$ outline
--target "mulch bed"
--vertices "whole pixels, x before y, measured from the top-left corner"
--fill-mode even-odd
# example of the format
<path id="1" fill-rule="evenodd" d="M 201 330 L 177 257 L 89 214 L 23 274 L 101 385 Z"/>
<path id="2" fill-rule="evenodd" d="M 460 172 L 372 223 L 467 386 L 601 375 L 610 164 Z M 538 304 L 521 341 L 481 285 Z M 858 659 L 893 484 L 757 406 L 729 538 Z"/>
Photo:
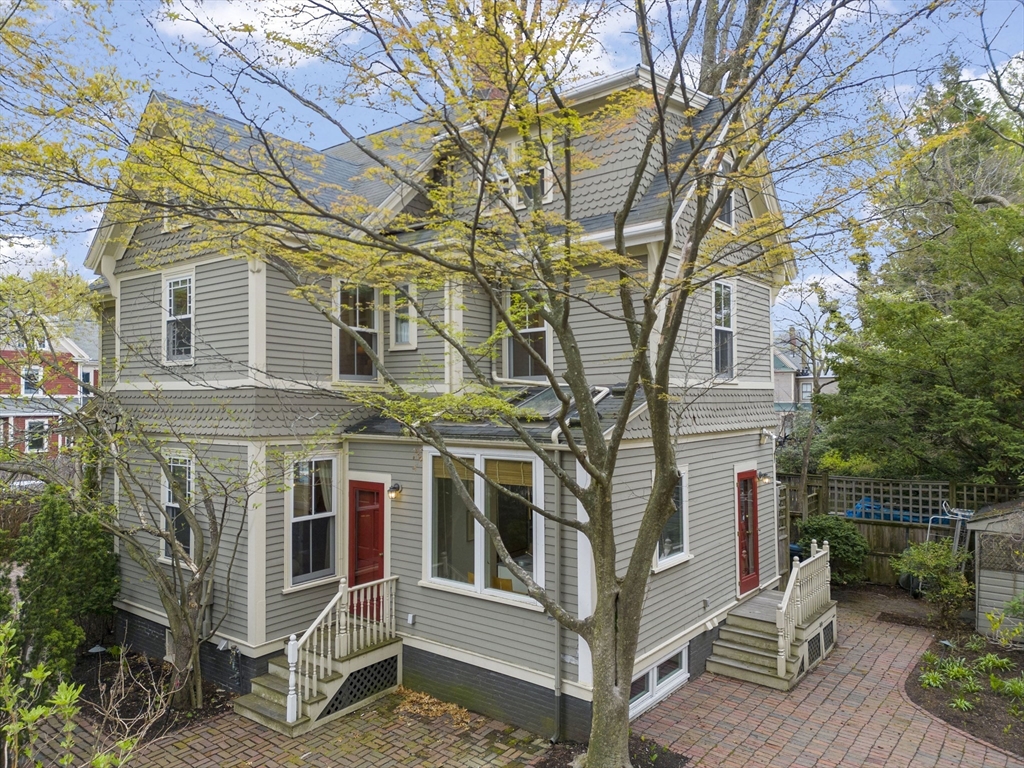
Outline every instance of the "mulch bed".
<path id="1" fill-rule="evenodd" d="M 687 764 L 689 757 L 677 753 L 643 736 L 631 732 L 629 744 L 631 764 L 636 768 L 681 768 Z M 563 742 L 555 745 L 535 764 L 535 768 L 569 768 L 576 757 L 586 751 L 586 745 L 575 742 Z"/>
<path id="2" fill-rule="evenodd" d="M 906 681 L 905 690 L 911 700 L 938 718 L 976 737 L 1005 750 L 1024 757 L 1024 716 L 1014 716 L 1009 712 L 1013 699 L 992 691 L 988 673 L 977 672 L 976 676 L 982 688 L 978 693 L 964 695 L 974 705 L 970 712 L 962 712 L 949 706 L 957 692 L 956 683 L 948 683 L 942 688 L 925 688 L 919 683 L 920 674 L 931 669 L 920 660 Z M 973 652 L 964 648 L 962 641 L 957 643 L 957 650 L 951 650 L 936 640 L 931 645 L 929 650 L 941 658 L 962 657 L 970 664 L 985 653 L 995 653 L 1001 657 L 1009 658 L 1016 664 L 1011 671 L 995 673 L 1001 677 L 1019 676 L 1024 670 L 1024 650 L 1007 650 L 990 643 L 983 651 Z"/>
<path id="3" fill-rule="evenodd" d="M 72 673 L 73 681 L 84 686 L 80 699 L 81 714 L 96 725 L 102 725 L 111 735 L 123 736 L 127 730 L 136 734 L 143 729 L 142 742 L 149 741 L 229 711 L 235 694 L 221 689 L 209 682 L 204 683 L 204 705 L 201 709 L 185 710 L 172 710 L 154 701 L 154 692 L 164 689 L 170 679 L 171 669 L 168 663 L 139 654 L 126 654 L 126 674 L 121 675 L 121 663 L 104 653 L 98 658 L 83 658 Z"/>

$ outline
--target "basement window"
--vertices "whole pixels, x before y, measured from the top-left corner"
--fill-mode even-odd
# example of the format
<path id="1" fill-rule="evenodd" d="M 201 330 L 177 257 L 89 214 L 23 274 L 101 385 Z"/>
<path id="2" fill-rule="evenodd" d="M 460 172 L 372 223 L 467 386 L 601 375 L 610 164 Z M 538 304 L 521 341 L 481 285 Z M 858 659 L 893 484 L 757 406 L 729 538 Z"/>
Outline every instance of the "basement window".
<path id="1" fill-rule="evenodd" d="M 662 658 L 654 664 L 647 667 L 633 679 L 630 689 L 630 697 L 629 718 L 633 719 L 663 700 L 689 680 L 688 661 L 688 643 L 672 653 Z"/>

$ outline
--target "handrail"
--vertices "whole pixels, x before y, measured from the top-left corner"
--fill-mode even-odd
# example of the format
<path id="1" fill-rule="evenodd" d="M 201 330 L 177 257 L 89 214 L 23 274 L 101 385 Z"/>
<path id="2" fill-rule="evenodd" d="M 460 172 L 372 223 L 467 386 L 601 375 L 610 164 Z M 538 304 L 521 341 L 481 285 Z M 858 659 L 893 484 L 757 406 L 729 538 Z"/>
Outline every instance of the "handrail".
<path id="1" fill-rule="evenodd" d="M 777 662 L 777 672 L 780 677 L 786 676 L 786 660 L 798 626 L 802 625 L 830 602 L 830 580 L 829 545 L 827 541 L 823 541 L 823 546 L 819 551 L 816 540 L 811 541 L 811 557 L 802 562 L 794 556 L 788 584 L 776 611 L 776 626 L 778 637 Z"/>
<path id="2" fill-rule="evenodd" d="M 394 576 L 349 587 L 345 577 L 340 579 L 338 591 L 299 640 L 293 633 L 289 638 L 287 649 L 289 676 L 286 715 L 287 722 L 292 723 L 298 719 L 300 701 L 317 692 L 319 680 L 333 673 L 335 660 L 395 638 L 396 626 L 394 618 L 395 588 L 398 578 Z"/>

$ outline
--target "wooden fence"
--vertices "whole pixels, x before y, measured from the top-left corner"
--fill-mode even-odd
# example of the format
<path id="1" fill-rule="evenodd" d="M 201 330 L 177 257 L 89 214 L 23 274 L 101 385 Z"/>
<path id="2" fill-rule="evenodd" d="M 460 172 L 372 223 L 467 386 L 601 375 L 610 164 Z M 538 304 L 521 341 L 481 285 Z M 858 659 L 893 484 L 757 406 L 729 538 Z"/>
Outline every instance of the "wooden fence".
<path id="1" fill-rule="evenodd" d="M 911 544 L 925 541 L 930 520 L 933 538 L 951 535 L 953 531 L 948 518 L 942 518 L 942 505 L 944 501 L 954 508 L 977 510 L 990 504 L 1011 500 L 1024 494 L 1024 489 L 1015 486 L 933 481 L 921 481 L 812 475 L 807 482 L 807 514 L 831 514 L 849 518 L 868 541 L 870 553 L 865 562 L 866 578 L 873 583 L 894 584 L 897 578 L 890 565 L 890 557 L 903 551 Z M 778 475 L 782 486 L 779 497 L 780 517 L 789 521 L 790 540 L 797 541 L 804 514 L 799 495 L 799 475 Z"/>

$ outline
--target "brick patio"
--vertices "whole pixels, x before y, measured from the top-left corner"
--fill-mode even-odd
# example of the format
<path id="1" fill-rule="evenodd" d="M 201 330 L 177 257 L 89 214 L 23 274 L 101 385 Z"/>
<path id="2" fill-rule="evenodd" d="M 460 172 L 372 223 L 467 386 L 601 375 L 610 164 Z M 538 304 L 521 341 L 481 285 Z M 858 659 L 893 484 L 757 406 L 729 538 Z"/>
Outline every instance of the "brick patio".
<path id="1" fill-rule="evenodd" d="M 977 741 L 912 704 L 903 692 L 903 682 L 931 641 L 930 631 L 877 621 L 856 606 L 839 605 L 839 648 L 792 691 L 785 693 L 709 674 L 696 678 L 633 724 L 635 729 L 693 759 L 687 768 L 742 768 L 746 766 L 787 767 L 880 766 L 887 768 L 1024 768 L 1024 761 Z"/>

